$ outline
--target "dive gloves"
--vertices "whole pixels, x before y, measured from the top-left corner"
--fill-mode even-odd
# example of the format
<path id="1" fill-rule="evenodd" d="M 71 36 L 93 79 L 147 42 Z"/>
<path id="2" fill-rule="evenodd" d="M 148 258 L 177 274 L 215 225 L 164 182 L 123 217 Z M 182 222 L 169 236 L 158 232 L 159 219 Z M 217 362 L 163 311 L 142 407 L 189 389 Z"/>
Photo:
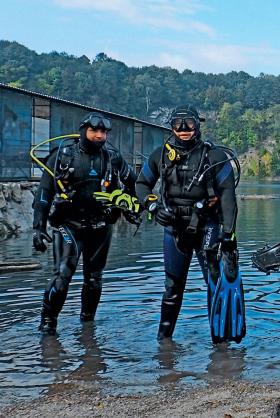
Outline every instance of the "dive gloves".
<path id="1" fill-rule="evenodd" d="M 224 232 L 222 236 L 221 243 L 221 250 L 225 252 L 231 252 L 237 249 L 237 245 L 235 233 L 228 233 Z"/>
<path id="2" fill-rule="evenodd" d="M 158 201 L 158 197 L 154 194 L 148 194 L 144 202 L 144 206 L 145 208 L 148 212 L 148 219 L 150 220 L 155 219 L 155 221 L 164 227 L 166 227 L 170 225 L 174 222 L 175 218 L 173 214 Z"/>
<path id="3" fill-rule="evenodd" d="M 120 189 L 117 189 L 110 193 L 108 192 L 95 192 L 94 195 L 96 201 L 100 203 L 103 207 L 104 214 L 107 215 L 113 213 L 117 211 L 122 212 L 126 220 L 130 223 L 134 224 L 138 226 L 141 224 L 141 210 L 140 205 L 137 198 L 127 193 Z M 114 221 L 110 223 L 115 223 Z"/>
<path id="4" fill-rule="evenodd" d="M 44 241 L 46 241 L 49 243 L 53 242 L 52 241 L 52 239 L 46 231 L 47 230 L 39 229 L 34 229 L 33 238 L 33 245 L 36 251 L 45 252 L 47 248 L 47 247 Z"/>

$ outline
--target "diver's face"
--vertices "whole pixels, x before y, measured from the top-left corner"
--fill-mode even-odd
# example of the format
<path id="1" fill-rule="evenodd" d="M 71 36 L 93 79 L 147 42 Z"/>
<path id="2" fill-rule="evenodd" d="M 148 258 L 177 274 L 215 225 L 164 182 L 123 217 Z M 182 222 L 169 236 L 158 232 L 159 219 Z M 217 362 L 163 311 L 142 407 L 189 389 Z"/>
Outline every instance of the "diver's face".
<path id="1" fill-rule="evenodd" d="M 86 138 L 91 142 L 102 142 L 106 141 L 107 137 L 107 131 L 104 129 L 88 127 L 87 131 L 86 132 Z"/>
<path id="2" fill-rule="evenodd" d="M 195 131 L 177 131 L 174 129 L 173 128 L 173 132 L 180 140 L 185 141 L 187 141 L 192 139 L 195 133 Z"/>
<path id="3" fill-rule="evenodd" d="M 195 129 L 198 127 L 197 122 L 195 118 L 190 116 L 186 114 L 181 117 L 176 117 L 172 118 L 171 122 L 171 126 L 174 133 L 180 140 L 185 141 L 191 140 L 195 133 Z"/>

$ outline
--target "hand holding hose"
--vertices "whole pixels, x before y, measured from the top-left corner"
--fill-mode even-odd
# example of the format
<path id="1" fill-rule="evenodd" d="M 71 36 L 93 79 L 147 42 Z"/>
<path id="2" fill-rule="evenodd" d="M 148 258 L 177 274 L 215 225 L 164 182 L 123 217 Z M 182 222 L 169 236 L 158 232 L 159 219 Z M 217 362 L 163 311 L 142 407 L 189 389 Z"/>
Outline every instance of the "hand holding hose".
<path id="1" fill-rule="evenodd" d="M 151 194 L 146 197 L 145 202 L 145 208 L 147 209 L 148 213 L 148 219 L 151 220 L 154 218 L 156 222 L 165 227 L 171 225 L 174 221 L 174 215 L 170 212 L 158 201 L 158 197 L 153 194 Z"/>

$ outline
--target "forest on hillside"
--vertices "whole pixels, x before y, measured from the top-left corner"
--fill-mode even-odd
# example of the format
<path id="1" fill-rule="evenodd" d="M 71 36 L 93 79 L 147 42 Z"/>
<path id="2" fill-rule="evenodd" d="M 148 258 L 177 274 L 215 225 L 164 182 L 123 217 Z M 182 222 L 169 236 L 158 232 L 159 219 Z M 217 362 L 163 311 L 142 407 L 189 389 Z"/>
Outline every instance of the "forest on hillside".
<path id="1" fill-rule="evenodd" d="M 101 52 L 92 61 L 86 56 L 77 57 L 66 53 L 51 52 L 39 54 L 17 43 L 1 40 L 0 45 L 0 82 L 10 85 L 54 96 L 110 111 L 135 117 L 157 123 L 164 124 L 169 113 L 178 104 L 189 103 L 197 107 L 207 118 L 202 127 L 204 138 L 230 146 L 243 156 L 243 171 L 245 175 L 266 176 L 280 176 L 280 76 L 264 74 L 254 77 L 242 71 L 238 72 L 233 71 L 226 74 L 206 74 L 185 69 L 182 73 L 170 67 L 157 67 L 156 65 L 144 67 L 128 67 L 122 62 L 113 59 Z"/>

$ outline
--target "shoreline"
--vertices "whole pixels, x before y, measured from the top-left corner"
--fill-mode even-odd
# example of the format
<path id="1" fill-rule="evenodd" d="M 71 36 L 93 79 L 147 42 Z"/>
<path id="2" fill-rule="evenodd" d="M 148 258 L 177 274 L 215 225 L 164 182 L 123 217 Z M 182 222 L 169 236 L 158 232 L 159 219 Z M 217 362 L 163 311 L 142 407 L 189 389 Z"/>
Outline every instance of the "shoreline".
<path id="1" fill-rule="evenodd" d="M 274 194 L 237 194 L 236 196 L 242 200 L 267 200 L 267 199 L 271 200 L 276 199 L 280 199 L 280 195 Z"/>
<path id="2" fill-rule="evenodd" d="M 51 386 L 49 392 L 38 399 L 32 401 L 22 402 L 8 407 L 0 408 L 0 418 L 34 418 L 39 416 L 46 418 L 65 418 L 70 417 L 87 418 L 91 417 L 108 418 L 112 417 L 125 418 L 135 417 L 160 418 L 198 417 L 202 418 L 211 417 L 216 418 L 267 417 L 280 418 L 280 383 L 268 383 L 264 384 L 247 381 L 226 381 L 222 384 L 211 384 L 206 387 L 184 388 L 169 385 L 161 390 L 150 394 L 122 395 L 104 395 L 93 387 L 95 383 L 75 382 L 64 384 L 56 384 Z"/>
<path id="3" fill-rule="evenodd" d="M 32 205 L 37 188 L 39 182 L 29 182 L 25 181 L 19 182 L 10 182 L 0 183 L 0 242 L 13 237 L 16 237 L 22 233 L 27 232 L 31 233 L 33 229 L 32 227 L 33 223 L 33 210 Z M 239 194 L 237 192 L 237 196 L 240 200 L 259 199 L 280 199 L 280 194 L 259 194 L 261 193 L 251 194 L 241 193 L 241 189 Z M 266 179 L 267 183 L 280 181 L 276 179 Z M 250 179 L 248 181 L 252 181 L 256 179 Z M 246 181 L 244 178 L 244 182 L 246 185 Z"/>

